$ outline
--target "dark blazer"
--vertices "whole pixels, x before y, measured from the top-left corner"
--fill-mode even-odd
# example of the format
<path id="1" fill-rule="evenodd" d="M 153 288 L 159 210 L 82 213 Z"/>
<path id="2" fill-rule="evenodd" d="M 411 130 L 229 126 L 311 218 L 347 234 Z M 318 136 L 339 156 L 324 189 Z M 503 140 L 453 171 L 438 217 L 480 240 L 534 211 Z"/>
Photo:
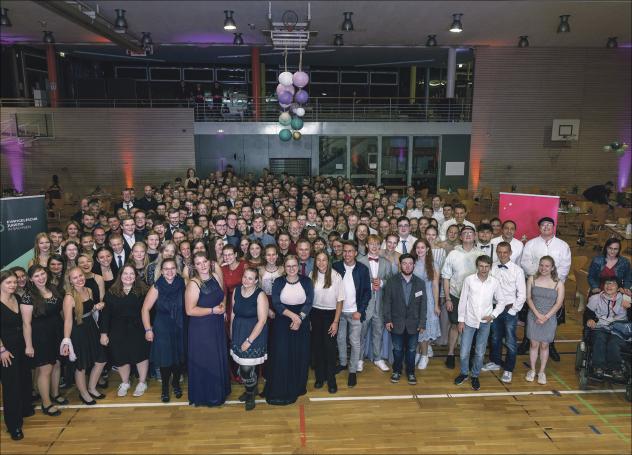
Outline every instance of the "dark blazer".
<path id="1" fill-rule="evenodd" d="M 281 301 L 280 295 L 287 282 L 286 276 L 280 276 L 273 282 L 272 293 L 272 307 L 277 315 L 281 316 L 286 307 Z M 303 288 L 306 295 L 306 301 L 302 306 L 300 311 L 304 314 L 306 319 L 310 312 L 313 304 L 314 292 L 313 284 L 310 278 L 298 275 L 300 284 Z"/>
<path id="2" fill-rule="evenodd" d="M 124 208 L 124 203 L 122 200 L 114 205 L 114 211 L 115 211 L 121 208 Z M 136 201 L 134 200 L 129 202 L 133 205 L 130 208 L 130 209 L 136 207 Z"/>
<path id="3" fill-rule="evenodd" d="M 367 266 L 357 261 L 352 274 L 356 290 L 356 303 L 358 311 L 361 315 L 361 320 L 365 321 L 366 312 L 371 296 L 371 287 L 370 272 Z M 344 261 L 333 262 L 332 268 L 335 270 L 344 278 L 346 269 L 345 268 Z"/>
<path id="4" fill-rule="evenodd" d="M 392 333 L 402 334 L 405 328 L 408 334 L 412 334 L 416 333 L 418 329 L 425 329 L 426 323 L 427 300 L 425 282 L 416 276 L 412 276 L 412 285 L 409 305 L 406 306 L 403 290 L 402 281 L 402 274 L 400 272 L 388 279 L 383 291 L 382 299 L 383 311 L 383 319 L 385 324 L 389 323 L 393 323 Z M 421 292 L 417 297 L 415 295 Z"/>
<path id="5" fill-rule="evenodd" d="M 134 201 L 134 207 L 140 208 L 146 212 L 150 210 L 154 210 L 156 209 L 158 204 L 157 202 L 153 197 L 149 199 L 143 196 L 143 197 Z"/>

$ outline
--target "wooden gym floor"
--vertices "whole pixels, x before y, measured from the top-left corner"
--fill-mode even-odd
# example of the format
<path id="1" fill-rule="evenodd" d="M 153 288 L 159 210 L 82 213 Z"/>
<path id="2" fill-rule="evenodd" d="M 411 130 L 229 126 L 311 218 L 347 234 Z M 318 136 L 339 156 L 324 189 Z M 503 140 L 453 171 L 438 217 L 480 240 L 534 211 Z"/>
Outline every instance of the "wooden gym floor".
<path id="1" fill-rule="evenodd" d="M 234 385 L 229 403 L 220 408 L 192 408 L 183 400 L 165 405 L 159 402 L 160 384 L 152 381 L 146 394 L 140 398 L 118 398 L 115 393 L 119 382 L 116 372 L 112 374 L 106 398 L 93 407 L 78 405 L 78 396 L 74 389 L 68 395 L 72 404 L 58 417 L 46 417 L 39 411 L 24 424 L 25 439 L 14 443 L 3 428 L 0 437 L 1 454 L 26 453 L 283 453 L 441 453 L 631 453 L 631 409 L 622 392 L 623 387 L 602 384 L 580 392 L 574 368 L 576 342 L 579 332 L 576 309 L 569 307 L 567 313 L 568 323 L 560 327 L 558 347 L 563 360 L 549 363 L 547 386 L 524 382 L 527 356 L 519 356 L 512 384 L 506 385 L 499 380 L 501 371 L 481 373 L 481 390 L 475 393 L 468 383 L 455 387 L 453 380 L 459 370 L 448 370 L 443 365 L 443 349 L 437 348 L 428 368 L 418 373 L 418 385 L 410 386 L 404 381 L 396 385 L 390 383 L 389 374 L 380 372 L 368 361 L 354 389 L 347 389 L 345 371 L 338 376 L 339 392 L 332 396 L 324 389 L 314 391 L 311 377 L 308 393 L 292 406 L 274 407 L 259 401 L 255 410 L 247 413 L 236 400 L 243 388 Z"/>

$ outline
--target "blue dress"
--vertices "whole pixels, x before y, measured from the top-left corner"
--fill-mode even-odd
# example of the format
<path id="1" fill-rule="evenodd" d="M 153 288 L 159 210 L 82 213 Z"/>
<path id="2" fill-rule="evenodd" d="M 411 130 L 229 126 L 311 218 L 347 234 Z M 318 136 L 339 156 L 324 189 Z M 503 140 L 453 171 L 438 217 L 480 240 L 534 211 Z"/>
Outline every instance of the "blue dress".
<path id="1" fill-rule="evenodd" d="M 432 280 L 429 279 L 425 269 L 425 260 L 417 260 L 413 272 L 414 275 L 424 280 L 426 287 L 427 308 L 426 321 L 426 329 L 419 335 L 418 340 L 419 342 L 426 341 L 433 341 L 441 336 L 440 318 L 434 313 L 435 302 L 433 294 L 432 284 Z M 436 269 L 434 273 L 438 273 Z"/>
<path id="2" fill-rule="evenodd" d="M 224 314 L 212 314 L 205 316 L 189 316 L 188 333 L 188 387 L 189 403 L 198 406 L 218 406 L 224 403 L 231 390 L 230 385 L 226 334 L 224 324 Z M 198 307 L 205 308 L 213 308 L 221 304 L 224 298 L 224 292 L 214 277 L 201 284 L 198 303 Z"/>
<path id="3" fill-rule="evenodd" d="M 233 309 L 234 316 L 232 324 L 231 356 L 236 363 L 240 365 L 256 365 L 264 363 L 267 357 L 268 324 L 265 324 L 261 332 L 253 341 L 246 351 L 242 351 L 241 347 L 244 341 L 248 338 L 258 321 L 257 306 L 257 301 L 259 294 L 264 291 L 260 288 L 256 288 L 251 296 L 244 298 L 241 293 L 242 286 L 240 285 L 235 290 L 235 303 Z"/>
<path id="4" fill-rule="evenodd" d="M 178 366 L 185 361 L 184 338 L 184 293 L 185 285 L 182 277 L 176 276 L 174 280 L 170 285 L 162 275 L 155 283 L 154 286 L 158 292 L 158 298 L 154 306 L 155 310 L 155 316 L 152 328 L 154 333 L 154 340 L 151 345 L 150 360 L 156 368 Z"/>

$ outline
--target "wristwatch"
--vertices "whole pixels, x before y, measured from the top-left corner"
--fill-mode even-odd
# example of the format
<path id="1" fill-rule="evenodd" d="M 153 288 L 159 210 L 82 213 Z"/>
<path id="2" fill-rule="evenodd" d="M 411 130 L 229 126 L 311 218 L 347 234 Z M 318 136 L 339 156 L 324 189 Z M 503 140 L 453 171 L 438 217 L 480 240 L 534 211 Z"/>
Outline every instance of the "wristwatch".
<path id="1" fill-rule="evenodd" d="M 301 312 L 299 314 L 300 319 L 303 320 L 304 320 L 306 316 L 305 313 Z"/>

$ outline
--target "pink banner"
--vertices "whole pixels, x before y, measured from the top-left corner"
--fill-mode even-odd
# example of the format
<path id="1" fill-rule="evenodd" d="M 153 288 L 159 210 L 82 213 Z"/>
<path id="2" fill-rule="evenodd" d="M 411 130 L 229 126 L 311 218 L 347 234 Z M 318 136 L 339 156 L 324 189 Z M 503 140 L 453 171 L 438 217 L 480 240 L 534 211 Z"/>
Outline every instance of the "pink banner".
<path id="1" fill-rule="evenodd" d="M 534 238 L 539 235 L 538 220 L 544 217 L 549 217 L 553 219 L 557 228 L 559 201 L 559 196 L 538 195 L 515 193 L 505 193 L 501 192 L 499 195 L 499 217 L 503 222 L 507 220 L 513 220 L 516 224 L 516 231 L 514 237 L 521 240 Z"/>

